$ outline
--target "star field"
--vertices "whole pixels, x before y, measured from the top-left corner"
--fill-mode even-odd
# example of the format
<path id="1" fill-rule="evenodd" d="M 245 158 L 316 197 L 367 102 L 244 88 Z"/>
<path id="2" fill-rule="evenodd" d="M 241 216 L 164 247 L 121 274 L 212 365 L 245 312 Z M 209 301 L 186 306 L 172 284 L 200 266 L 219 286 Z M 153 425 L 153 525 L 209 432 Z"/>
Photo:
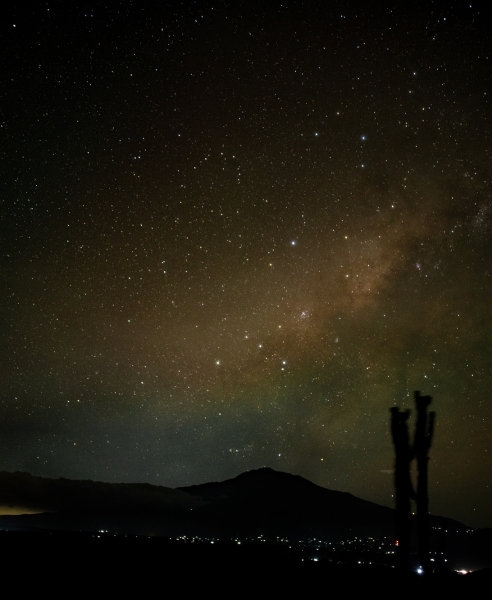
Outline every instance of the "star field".
<path id="1" fill-rule="evenodd" d="M 491 526 L 491 297 L 492 221 L 490 135 L 490 43 L 479 4 L 459 2 L 410 3 L 306 2 L 281 3 L 229 2 L 71 4 L 49 2 L 15 9 L 2 20 L 1 152 L 1 301 L 0 468 L 45 476 L 147 482 L 174 487 L 227 478 L 262 465 L 299 474 L 321 485 L 392 506 L 393 451 L 389 428 L 390 406 L 413 407 L 413 390 L 432 395 L 437 419 L 429 473 L 431 510 L 476 526 Z"/>

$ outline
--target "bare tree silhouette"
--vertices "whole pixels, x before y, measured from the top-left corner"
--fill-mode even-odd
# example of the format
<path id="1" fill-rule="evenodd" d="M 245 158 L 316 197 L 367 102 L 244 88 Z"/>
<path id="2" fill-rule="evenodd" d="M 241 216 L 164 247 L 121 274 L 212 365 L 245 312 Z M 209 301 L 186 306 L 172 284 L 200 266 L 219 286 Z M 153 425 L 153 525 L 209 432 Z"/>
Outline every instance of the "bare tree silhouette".
<path id="1" fill-rule="evenodd" d="M 428 413 L 427 409 L 433 399 L 429 396 L 421 396 L 419 391 L 415 391 L 414 396 L 417 412 L 417 417 L 413 445 L 409 443 L 408 420 L 410 416 L 410 410 L 400 411 L 398 407 L 391 407 L 391 428 L 392 438 L 395 449 L 395 469 L 394 473 L 395 491 L 395 521 L 396 537 L 398 545 L 397 552 L 397 568 L 403 571 L 407 571 L 410 563 L 411 539 L 411 499 L 416 500 L 417 508 L 417 529 L 419 560 L 424 573 L 428 573 L 430 569 L 429 553 L 428 484 L 428 452 L 431 446 L 434 428 L 435 412 Z M 415 457 L 417 461 L 417 493 L 413 489 L 410 473 L 410 464 Z"/>

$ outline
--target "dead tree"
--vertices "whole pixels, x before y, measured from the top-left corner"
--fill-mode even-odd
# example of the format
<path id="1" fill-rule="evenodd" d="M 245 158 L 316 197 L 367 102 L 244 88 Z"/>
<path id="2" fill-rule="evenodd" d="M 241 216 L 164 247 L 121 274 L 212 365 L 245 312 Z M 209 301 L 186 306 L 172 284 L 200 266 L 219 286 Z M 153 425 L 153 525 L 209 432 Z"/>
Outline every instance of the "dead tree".
<path id="1" fill-rule="evenodd" d="M 428 452 L 431 446 L 434 427 L 435 412 L 427 413 L 427 409 L 433 399 L 429 396 L 421 396 L 417 390 L 414 394 L 417 412 L 417 417 L 413 445 L 410 444 L 407 422 L 410 416 L 410 410 L 400 411 L 398 407 L 391 408 L 391 430 L 393 442 L 395 449 L 395 470 L 394 474 L 395 490 L 395 510 L 397 549 L 397 567 L 404 571 L 408 570 L 411 547 L 411 498 L 417 501 L 417 529 L 419 558 L 423 572 L 429 572 L 429 536 L 428 513 Z M 411 462 L 415 457 L 417 461 L 417 493 L 415 493 L 411 482 L 410 469 Z"/>

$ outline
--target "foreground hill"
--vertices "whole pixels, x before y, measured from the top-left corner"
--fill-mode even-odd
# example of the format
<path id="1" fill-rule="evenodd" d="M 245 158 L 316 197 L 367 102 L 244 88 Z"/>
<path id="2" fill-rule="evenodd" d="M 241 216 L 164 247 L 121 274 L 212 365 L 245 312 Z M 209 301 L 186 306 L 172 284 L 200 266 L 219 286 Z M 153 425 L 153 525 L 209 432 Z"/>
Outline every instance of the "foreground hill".
<path id="1" fill-rule="evenodd" d="M 112 511 L 122 511 L 136 507 L 152 512 L 180 508 L 192 508 L 202 503 L 200 501 L 186 493 L 175 489 L 147 484 L 120 484 L 96 482 L 89 480 L 48 479 L 21 472 L 9 473 L 0 471 L 0 505 L 7 507 L 23 506 L 33 511 L 47 512 L 73 510 L 94 511 L 110 509 Z"/>
<path id="2" fill-rule="evenodd" d="M 363 500 L 347 493 L 325 489 L 301 477 L 265 468 L 244 473 L 231 480 L 173 489 L 145 484 L 112 484 L 89 481 L 53 480 L 36 477 L 23 473 L 0 473 L 0 505 L 30 511 L 45 511 L 40 514 L 6 515 L 0 517 L 0 529 L 16 530 L 85 531 L 109 531 L 114 533 L 127 534 L 245 541 L 268 544 L 285 544 L 289 547 L 316 550 L 320 556 L 329 557 L 366 557 L 370 555 L 381 564 L 391 564 L 394 549 L 394 513 L 392 509 Z M 492 565 L 490 530 L 473 531 L 461 523 L 431 516 L 431 548 L 435 549 L 444 542 L 447 567 L 478 568 Z"/>
<path id="3" fill-rule="evenodd" d="M 272 539 L 285 536 L 294 539 L 320 538 L 333 542 L 369 536 L 391 539 L 394 531 L 393 510 L 358 498 L 350 494 L 323 488 L 301 477 L 266 468 L 245 472 L 233 479 L 218 483 L 207 483 L 178 489 L 204 501 L 201 513 L 207 513 L 204 533 L 210 534 L 213 530 L 224 536 L 262 535 Z"/>
<path id="4" fill-rule="evenodd" d="M 140 535 L 178 535 L 182 532 L 181 517 L 187 515 L 190 510 L 203 504 L 201 500 L 179 490 L 147 484 L 119 484 L 96 482 L 89 480 L 47 479 L 20 472 L 10 473 L 0 471 L 0 509 L 3 514 L 0 518 L 0 529 L 15 530 L 28 530 L 33 529 L 67 531 L 91 531 L 106 530 L 118 533 L 128 533 Z"/>

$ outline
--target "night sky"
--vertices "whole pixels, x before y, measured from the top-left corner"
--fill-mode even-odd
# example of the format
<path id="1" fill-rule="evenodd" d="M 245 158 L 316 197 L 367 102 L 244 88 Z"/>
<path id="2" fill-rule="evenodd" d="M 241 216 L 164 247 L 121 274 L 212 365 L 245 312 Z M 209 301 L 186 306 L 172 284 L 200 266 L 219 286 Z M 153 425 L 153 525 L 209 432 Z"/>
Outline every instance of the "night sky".
<path id="1" fill-rule="evenodd" d="M 318 484 L 391 506 L 393 453 L 389 424 L 391 405 L 413 408 L 413 390 L 432 395 L 437 418 L 430 464 L 430 509 L 473 526 L 492 526 L 492 253 L 490 29 L 479 4 L 460 2 L 219 2 L 24 3 L 1 18 L 0 152 L 1 268 L 0 337 L 0 469 L 44 476 L 181 486 L 226 479 L 263 465 L 303 476 Z"/>

